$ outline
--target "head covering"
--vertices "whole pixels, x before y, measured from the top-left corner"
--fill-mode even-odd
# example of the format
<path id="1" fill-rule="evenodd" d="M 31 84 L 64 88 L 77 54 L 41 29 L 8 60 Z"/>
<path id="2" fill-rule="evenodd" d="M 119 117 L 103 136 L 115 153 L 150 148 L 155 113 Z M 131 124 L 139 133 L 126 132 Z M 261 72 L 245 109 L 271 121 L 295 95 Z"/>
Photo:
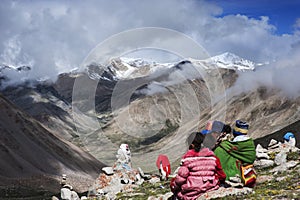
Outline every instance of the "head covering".
<path id="1" fill-rule="evenodd" d="M 223 129 L 225 124 L 220 121 L 211 121 L 207 122 L 205 130 L 203 130 L 200 132 L 204 135 L 208 134 L 213 132 L 222 133 Z"/>
<path id="2" fill-rule="evenodd" d="M 199 132 L 203 135 L 207 135 L 205 134 L 211 133 L 211 131 L 206 129 L 202 130 Z"/>
<path id="3" fill-rule="evenodd" d="M 196 134 L 191 144 L 192 144 L 189 148 L 189 149 L 193 149 L 197 152 L 199 152 L 202 146 L 203 141 L 205 137 L 204 135 L 200 133 L 196 133 Z"/>
<path id="4" fill-rule="evenodd" d="M 284 140 L 289 141 L 291 137 L 292 138 L 295 138 L 294 134 L 292 132 L 288 132 L 284 135 L 283 139 L 284 137 Z"/>
<path id="5" fill-rule="evenodd" d="M 202 142 L 203 144 L 204 136 L 201 134 L 197 133 L 194 138 L 192 142 L 192 144 L 201 146 Z"/>
<path id="6" fill-rule="evenodd" d="M 240 120 L 236 120 L 235 127 L 234 125 L 233 131 L 233 135 L 237 136 L 240 135 L 247 135 L 249 127 L 249 124 L 246 122 L 244 122 Z"/>
<path id="7" fill-rule="evenodd" d="M 187 141 L 187 145 L 190 146 L 193 142 L 197 134 L 201 134 L 198 132 L 192 132 L 188 137 L 186 143 Z"/>

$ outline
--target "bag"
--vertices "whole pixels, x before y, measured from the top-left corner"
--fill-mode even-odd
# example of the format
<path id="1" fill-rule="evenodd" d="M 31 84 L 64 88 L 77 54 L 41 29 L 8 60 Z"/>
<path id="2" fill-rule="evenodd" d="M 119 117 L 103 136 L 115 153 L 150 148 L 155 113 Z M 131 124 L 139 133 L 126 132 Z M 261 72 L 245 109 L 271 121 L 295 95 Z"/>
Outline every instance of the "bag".
<path id="1" fill-rule="evenodd" d="M 248 187 L 252 187 L 251 188 L 255 186 L 256 181 L 257 177 L 257 174 L 254 168 L 253 164 L 247 164 L 245 165 L 240 165 L 241 171 L 241 180 L 244 185 L 244 186 Z"/>

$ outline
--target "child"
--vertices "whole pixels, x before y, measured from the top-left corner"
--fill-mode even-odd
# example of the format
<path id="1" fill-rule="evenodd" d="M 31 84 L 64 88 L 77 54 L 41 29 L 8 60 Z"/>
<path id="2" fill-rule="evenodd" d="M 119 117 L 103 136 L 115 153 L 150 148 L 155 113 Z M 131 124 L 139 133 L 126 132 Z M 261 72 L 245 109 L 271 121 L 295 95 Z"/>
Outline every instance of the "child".
<path id="1" fill-rule="evenodd" d="M 183 157 L 181 167 L 179 168 L 177 176 L 171 180 L 171 190 L 176 198 L 180 199 L 189 200 L 193 200 L 198 198 L 202 194 L 208 191 L 215 190 L 219 188 L 220 183 L 224 183 L 226 176 L 221 166 L 220 160 L 215 156 L 213 152 L 207 148 L 201 148 L 205 136 L 200 133 L 192 133 L 192 136 L 195 135 L 193 140 L 189 146 L 189 149 Z"/>

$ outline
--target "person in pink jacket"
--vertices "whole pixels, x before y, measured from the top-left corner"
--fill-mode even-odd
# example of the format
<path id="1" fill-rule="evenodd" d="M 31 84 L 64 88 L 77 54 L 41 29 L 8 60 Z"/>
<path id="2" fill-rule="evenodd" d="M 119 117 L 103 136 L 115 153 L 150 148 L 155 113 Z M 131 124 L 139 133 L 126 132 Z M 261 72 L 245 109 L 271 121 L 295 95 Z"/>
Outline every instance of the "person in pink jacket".
<path id="1" fill-rule="evenodd" d="M 189 146 L 189 150 L 185 153 L 181 162 L 182 163 L 179 169 L 176 177 L 171 180 L 170 186 L 175 198 L 182 200 L 193 200 L 198 198 L 202 194 L 208 191 L 214 190 L 218 189 L 220 184 L 225 182 L 226 175 L 222 169 L 221 164 L 219 158 L 215 156 L 213 152 L 207 148 L 201 148 L 204 137 L 201 133 L 192 133 L 192 135 L 195 135 L 193 141 Z"/>

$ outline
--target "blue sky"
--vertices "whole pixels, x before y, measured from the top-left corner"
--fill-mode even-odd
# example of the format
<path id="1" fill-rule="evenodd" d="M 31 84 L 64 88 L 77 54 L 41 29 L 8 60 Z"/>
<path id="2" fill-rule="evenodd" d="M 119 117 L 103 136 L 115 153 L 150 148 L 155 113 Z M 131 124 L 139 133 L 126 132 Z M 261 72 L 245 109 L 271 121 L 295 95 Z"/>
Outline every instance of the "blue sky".
<path id="1" fill-rule="evenodd" d="M 300 0 L 211 0 L 223 8 L 223 12 L 222 16 L 233 14 L 240 14 L 245 15 L 251 18 L 258 18 L 261 16 L 268 16 L 270 20 L 270 23 L 276 27 L 275 34 L 284 34 L 288 33 L 289 34 L 293 33 L 295 29 L 294 25 L 299 17 L 300 18 Z"/>

